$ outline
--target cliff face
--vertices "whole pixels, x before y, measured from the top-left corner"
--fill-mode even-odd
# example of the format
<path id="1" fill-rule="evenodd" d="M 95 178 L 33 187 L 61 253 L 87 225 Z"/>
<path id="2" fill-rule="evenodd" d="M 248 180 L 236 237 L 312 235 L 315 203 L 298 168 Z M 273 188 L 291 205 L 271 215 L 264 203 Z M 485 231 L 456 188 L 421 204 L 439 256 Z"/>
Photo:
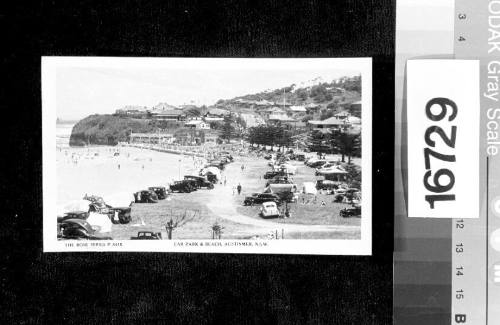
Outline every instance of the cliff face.
<path id="1" fill-rule="evenodd" d="M 132 132 L 138 133 L 143 132 L 151 132 L 155 130 L 156 125 L 149 120 L 143 119 L 132 119 L 109 115 L 91 115 L 78 122 L 73 128 L 70 138 L 70 146 L 82 146 L 87 144 L 100 145 L 115 145 L 119 142 L 127 140 L 128 135 Z"/>

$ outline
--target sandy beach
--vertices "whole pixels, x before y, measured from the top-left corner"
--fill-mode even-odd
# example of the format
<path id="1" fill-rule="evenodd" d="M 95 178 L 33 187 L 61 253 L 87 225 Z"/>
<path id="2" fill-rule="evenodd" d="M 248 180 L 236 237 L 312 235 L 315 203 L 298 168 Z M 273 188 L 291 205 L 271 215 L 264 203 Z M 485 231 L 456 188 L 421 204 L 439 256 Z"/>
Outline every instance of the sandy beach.
<path id="1" fill-rule="evenodd" d="M 89 147 L 85 148 L 63 148 L 57 151 L 57 205 L 64 204 L 69 201 L 82 199 L 85 194 L 92 194 L 104 197 L 112 195 L 118 195 L 126 193 L 130 195 L 135 192 L 151 186 L 165 186 L 173 181 L 186 174 L 197 172 L 202 164 L 202 159 L 135 148 L 127 147 Z"/>

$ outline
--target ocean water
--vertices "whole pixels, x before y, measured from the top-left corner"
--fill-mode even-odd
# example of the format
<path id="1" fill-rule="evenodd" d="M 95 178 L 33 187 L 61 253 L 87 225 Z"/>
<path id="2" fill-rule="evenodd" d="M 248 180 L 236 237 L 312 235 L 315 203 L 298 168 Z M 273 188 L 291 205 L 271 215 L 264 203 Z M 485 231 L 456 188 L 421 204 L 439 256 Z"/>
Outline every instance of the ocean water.
<path id="1" fill-rule="evenodd" d="M 58 127 L 57 134 L 58 149 L 56 151 L 56 161 L 57 205 L 64 205 L 71 201 L 83 199 L 85 194 L 102 196 L 106 201 L 106 197 L 128 196 L 133 199 L 133 193 L 151 186 L 166 186 L 172 182 L 181 178 L 186 174 L 196 173 L 202 165 L 202 161 L 191 157 L 165 153 L 136 148 L 126 147 L 97 146 L 81 147 L 69 147 L 69 136 L 72 126 L 65 125 Z"/>

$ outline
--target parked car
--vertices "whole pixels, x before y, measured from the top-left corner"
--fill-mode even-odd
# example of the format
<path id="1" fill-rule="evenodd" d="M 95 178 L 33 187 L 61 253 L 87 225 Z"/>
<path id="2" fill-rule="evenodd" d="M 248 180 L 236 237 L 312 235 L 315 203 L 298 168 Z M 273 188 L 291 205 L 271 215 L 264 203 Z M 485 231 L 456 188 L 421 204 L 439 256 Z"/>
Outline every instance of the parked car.
<path id="1" fill-rule="evenodd" d="M 83 199 L 91 202 L 91 204 L 89 204 L 89 212 L 96 212 L 102 214 L 108 214 L 110 206 L 105 204 L 105 203 L 102 197 L 94 195 L 85 195 Z"/>
<path id="2" fill-rule="evenodd" d="M 135 203 L 157 203 L 158 201 L 158 197 L 155 193 L 155 192 L 148 190 L 142 190 L 135 193 L 134 192 Z"/>
<path id="3" fill-rule="evenodd" d="M 89 212 L 87 211 L 72 211 L 65 213 L 62 217 L 58 217 L 58 222 L 62 222 L 62 221 L 70 219 L 74 219 L 87 220 L 87 219 L 89 216 Z"/>
<path id="4" fill-rule="evenodd" d="M 230 152 L 226 151 L 223 151 L 219 153 L 219 156 L 222 157 L 226 158 L 229 161 L 227 162 L 232 162 L 234 161 L 234 157 L 232 156 Z"/>
<path id="5" fill-rule="evenodd" d="M 210 183 L 216 184 L 218 181 L 217 175 L 210 172 L 207 172 L 206 176 L 208 181 L 212 182 Z"/>
<path id="6" fill-rule="evenodd" d="M 67 219 L 58 224 L 58 238 L 61 239 L 89 240 L 111 240 L 114 238 L 107 236 L 103 236 L 96 234 L 94 229 L 91 226 L 86 220 L 78 219 Z"/>
<path id="7" fill-rule="evenodd" d="M 197 189 L 194 186 L 192 181 L 184 180 L 180 181 L 176 181 L 172 184 L 170 186 L 170 190 L 173 192 L 185 193 L 189 193 Z"/>
<path id="8" fill-rule="evenodd" d="M 267 187 L 268 186 L 271 184 L 293 184 L 293 181 L 287 176 L 278 175 L 267 181 L 265 186 Z"/>
<path id="9" fill-rule="evenodd" d="M 148 190 L 153 191 L 157 196 L 159 200 L 162 200 L 167 198 L 169 194 L 168 190 L 165 187 L 161 186 L 156 186 L 152 187 L 149 187 Z"/>
<path id="10" fill-rule="evenodd" d="M 128 224 L 131 220 L 131 207 L 110 207 L 109 210 L 108 215 L 113 224 Z"/>
<path id="11" fill-rule="evenodd" d="M 265 156 L 264 154 L 264 159 L 269 160 L 273 159 L 272 158 L 272 155 L 270 154 L 266 154 Z"/>
<path id="12" fill-rule="evenodd" d="M 299 197 L 298 193 L 291 191 L 280 191 L 282 192 L 274 193 L 280 198 L 281 202 L 285 202 L 292 203 L 298 202 Z"/>
<path id="13" fill-rule="evenodd" d="M 344 218 L 351 217 L 361 217 L 361 206 L 359 205 L 354 205 L 354 206 L 347 208 L 342 209 L 340 212 L 340 216 Z"/>
<path id="14" fill-rule="evenodd" d="M 298 161 L 303 161 L 301 162 L 305 161 L 306 158 L 304 154 L 295 154 L 295 159 Z"/>
<path id="15" fill-rule="evenodd" d="M 261 207 L 260 210 L 260 216 L 263 218 L 277 218 L 281 215 L 280 214 L 279 210 L 275 202 L 264 202 Z"/>
<path id="16" fill-rule="evenodd" d="M 162 238 L 161 232 L 143 231 L 139 231 L 136 237 L 132 237 L 129 239 L 134 240 L 161 240 Z"/>
<path id="17" fill-rule="evenodd" d="M 271 179 L 275 177 L 276 176 L 285 176 L 289 175 L 287 173 L 283 171 L 273 170 L 274 171 L 269 171 L 264 174 L 264 179 Z"/>
<path id="18" fill-rule="evenodd" d="M 188 176 L 184 176 L 184 179 L 187 180 L 192 180 L 197 188 L 202 188 L 213 189 L 215 185 L 206 178 L 202 176 L 186 175 Z"/>
<path id="19" fill-rule="evenodd" d="M 339 188 L 339 186 L 338 182 L 333 181 L 329 180 L 317 180 L 316 185 L 316 189 L 319 190 L 326 190 L 333 191 Z"/>
<path id="20" fill-rule="evenodd" d="M 244 200 L 243 205 L 248 205 L 261 204 L 265 202 L 274 202 L 278 205 L 281 201 L 280 197 L 278 195 L 270 193 L 255 193 L 250 196 L 247 196 Z"/>
<path id="21" fill-rule="evenodd" d="M 93 195 L 85 195 L 84 199 L 90 201 L 91 203 L 89 206 L 89 212 L 95 212 L 101 214 L 106 214 L 114 224 L 128 224 L 131 220 L 131 207 L 113 207 L 105 203 L 102 197 L 97 196 Z"/>
<path id="22" fill-rule="evenodd" d="M 306 165 L 313 168 L 318 168 L 322 166 L 328 162 L 324 160 L 314 160 L 313 162 L 309 161 Z"/>

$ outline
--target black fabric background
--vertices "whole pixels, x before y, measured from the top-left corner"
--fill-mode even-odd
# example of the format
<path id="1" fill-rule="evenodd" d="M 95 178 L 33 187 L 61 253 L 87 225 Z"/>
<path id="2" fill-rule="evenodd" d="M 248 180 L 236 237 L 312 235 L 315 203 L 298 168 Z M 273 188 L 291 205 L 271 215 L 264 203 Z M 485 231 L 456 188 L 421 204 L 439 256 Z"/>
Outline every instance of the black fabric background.
<path id="1" fill-rule="evenodd" d="M 394 65 L 395 3 L 386 0 L 332 1 L 178 1 L 137 2 L 127 0 L 114 3 L 106 1 L 43 1 L 30 6 L 13 3 L 0 16 L 3 43 L 2 56 L 2 155 L 2 207 L 0 212 L 1 280 L 0 297 L 3 323 L 122 323 L 133 322 L 213 324 L 391 324 L 392 306 Z M 318 256 L 110 253 L 42 254 L 42 180 L 40 59 L 42 55 L 117 56 L 294 57 L 373 57 L 373 257 Z"/>

